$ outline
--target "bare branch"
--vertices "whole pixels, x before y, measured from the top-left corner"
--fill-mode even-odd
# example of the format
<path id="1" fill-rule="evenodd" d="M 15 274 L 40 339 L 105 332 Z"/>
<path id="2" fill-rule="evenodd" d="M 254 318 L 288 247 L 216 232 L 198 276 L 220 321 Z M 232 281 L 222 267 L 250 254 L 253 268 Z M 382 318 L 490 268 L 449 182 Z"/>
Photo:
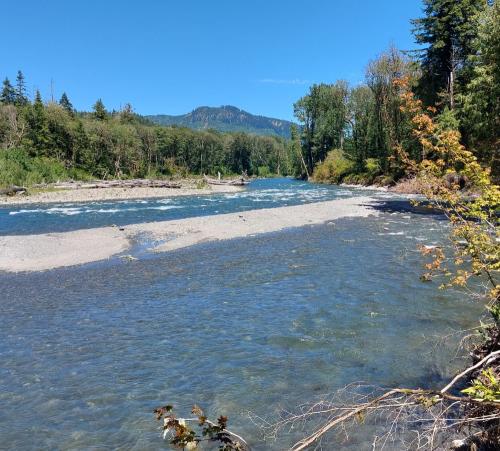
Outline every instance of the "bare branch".
<path id="1" fill-rule="evenodd" d="M 500 356 L 500 351 L 496 351 L 491 353 L 480 361 L 474 365 L 468 368 L 453 378 L 451 382 L 440 391 L 441 395 L 445 393 L 460 379 L 474 370 L 479 368 L 484 365 L 490 363 L 495 360 Z"/>

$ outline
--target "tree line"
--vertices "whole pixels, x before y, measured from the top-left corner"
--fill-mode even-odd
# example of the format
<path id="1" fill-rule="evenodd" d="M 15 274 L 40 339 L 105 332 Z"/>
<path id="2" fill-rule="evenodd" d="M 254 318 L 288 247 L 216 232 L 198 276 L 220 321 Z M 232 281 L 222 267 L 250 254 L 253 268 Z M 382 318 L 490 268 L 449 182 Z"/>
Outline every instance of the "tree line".
<path id="1" fill-rule="evenodd" d="M 419 162 L 427 158 L 426 152 L 412 133 L 411 115 L 401 110 L 401 89 L 395 81 L 407 77 L 410 81 L 412 92 L 431 110 L 439 127 L 460 130 L 463 144 L 470 148 L 484 165 L 491 168 L 496 179 L 500 178 L 499 149 L 500 109 L 500 9 L 498 3 L 484 0 L 463 0 L 456 2 L 445 0 L 424 0 L 424 17 L 412 21 L 414 37 L 421 49 L 413 52 L 404 52 L 392 47 L 368 63 L 364 82 L 358 86 L 349 86 L 347 82 L 340 80 L 333 84 L 316 84 L 294 104 L 295 115 L 302 126 L 302 133 L 296 137 L 305 164 L 296 168 L 298 173 L 307 176 L 315 171 L 319 178 L 337 182 L 344 178 L 372 182 L 377 175 L 381 181 L 396 181 L 403 173 L 394 158 L 394 149 L 400 146 L 415 160 Z"/>
<path id="2" fill-rule="evenodd" d="M 131 105 L 127 104 L 119 111 L 108 111 L 100 98 L 96 101 L 91 112 L 77 112 L 67 94 L 63 93 L 59 101 L 44 102 L 38 90 L 31 101 L 28 96 L 24 74 L 19 70 L 14 85 L 5 77 L 0 95 L 0 184 L 18 184 L 34 182 L 48 182 L 63 178 L 109 178 L 185 176 L 189 174 L 240 174 L 244 172 L 250 175 L 289 174 L 292 170 L 293 164 L 289 143 L 284 138 L 269 136 L 260 136 L 243 133 L 222 133 L 215 130 L 197 131 L 181 127 L 155 125 L 134 112 Z"/>
<path id="3" fill-rule="evenodd" d="M 91 112 L 77 112 L 64 92 L 58 102 L 44 102 L 38 90 L 32 99 L 28 97 L 24 75 L 19 70 L 14 85 L 5 77 L 0 95 L 0 184 L 28 181 L 49 181 L 63 177 L 73 178 L 156 177 L 192 174 L 225 174 L 246 172 L 250 175 L 288 174 L 332 182 L 390 183 L 405 175 L 393 153 L 400 146 L 418 163 L 428 156 L 412 132 L 411 116 L 401 110 L 401 90 L 395 82 L 404 77 L 410 78 L 412 92 L 428 107 L 433 110 L 438 127 L 460 130 L 463 144 L 470 148 L 485 166 L 492 168 L 493 178 L 500 179 L 499 149 L 500 109 L 500 16 L 498 3 L 485 0 L 424 0 L 424 17 L 412 21 L 415 41 L 422 46 L 417 52 L 402 52 L 393 46 L 368 63 L 364 82 L 355 87 L 342 80 L 332 84 L 316 84 L 294 104 L 294 113 L 301 127 L 292 127 L 291 140 L 240 133 L 223 133 L 213 130 L 195 131 L 186 128 L 154 125 L 134 112 L 130 103 L 119 111 L 107 111 L 101 99 L 96 101 Z"/>

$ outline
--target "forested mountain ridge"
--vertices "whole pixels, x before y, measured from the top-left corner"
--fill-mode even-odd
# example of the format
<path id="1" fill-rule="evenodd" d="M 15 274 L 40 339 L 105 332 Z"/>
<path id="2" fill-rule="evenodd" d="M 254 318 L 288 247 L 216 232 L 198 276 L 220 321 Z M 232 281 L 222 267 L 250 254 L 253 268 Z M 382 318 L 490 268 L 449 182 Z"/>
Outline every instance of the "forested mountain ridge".
<path id="1" fill-rule="evenodd" d="M 284 120 L 257 115 L 252 114 L 233 106 L 226 105 L 219 107 L 211 107 L 205 106 L 199 107 L 189 113 L 182 115 L 167 115 L 161 114 L 144 116 L 149 120 L 159 125 L 178 125 L 198 130 L 209 129 L 213 129 L 225 132 L 243 132 L 261 135 L 274 135 L 289 138 L 292 122 Z"/>
<path id="2" fill-rule="evenodd" d="M 100 98 L 96 101 L 91 112 L 76 111 L 65 92 L 59 102 L 43 100 L 39 90 L 31 100 L 27 92 L 24 74 L 20 70 L 13 85 L 7 76 L 4 80 L 0 92 L 0 187 L 15 185 L 30 186 L 34 184 L 70 179 L 108 178 L 159 178 L 192 174 L 242 174 L 265 176 L 271 174 L 286 175 L 296 173 L 296 152 L 285 138 L 276 135 L 266 136 L 241 132 L 223 132 L 211 129 L 196 130 L 183 126 L 170 126 L 158 125 L 135 113 L 131 105 L 127 104 L 119 111 L 108 111 Z"/>

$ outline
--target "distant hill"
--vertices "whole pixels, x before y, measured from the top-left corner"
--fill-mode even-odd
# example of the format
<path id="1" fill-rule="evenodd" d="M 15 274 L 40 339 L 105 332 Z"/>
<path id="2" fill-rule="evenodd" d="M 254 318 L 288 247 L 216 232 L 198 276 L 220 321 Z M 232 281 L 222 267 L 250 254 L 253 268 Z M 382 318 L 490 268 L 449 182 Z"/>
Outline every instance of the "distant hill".
<path id="1" fill-rule="evenodd" d="M 209 107 L 204 106 L 195 109 L 190 113 L 183 115 L 174 116 L 170 115 L 154 115 L 144 116 L 149 120 L 160 125 L 175 125 L 182 126 L 194 129 L 214 129 L 225 132 L 239 131 L 261 135 L 274 135 L 289 138 L 292 122 L 263 116 L 254 115 L 233 106 Z"/>

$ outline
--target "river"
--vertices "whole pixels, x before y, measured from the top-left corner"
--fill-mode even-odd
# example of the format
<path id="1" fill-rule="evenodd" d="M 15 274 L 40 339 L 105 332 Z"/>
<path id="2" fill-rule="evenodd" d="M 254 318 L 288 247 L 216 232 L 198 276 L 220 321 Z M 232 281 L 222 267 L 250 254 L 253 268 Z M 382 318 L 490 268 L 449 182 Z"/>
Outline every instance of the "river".
<path id="1" fill-rule="evenodd" d="M 380 216 L 342 219 L 322 226 L 310 226 L 248 238 L 202 244 L 166 254 L 144 256 L 136 261 L 115 260 L 39 273 L 0 274 L 0 449 L 114 449 L 155 450 L 165 447 L 152 413 L 155 407 L 171 402 L 180 413 L 188 414 L 192 403 L 202 406 L 210 416 L 227 414 L 231 428 L 249 439 L 254 450 L 283 450 L 304 433 L 298 429 L 282 435 L 277 442 L 261 442 L 258 427 L 249 420 L 249 414 L 273 418 L 280 408 L 292 409 L 356 380 L 383 386 L 439 387 L 463 362 L 454 358 L 456 342 L 442 342 L 436 347 L 436 338 L 452 330 L 474 327 L 481 308 L 449 291 L 439 291 L 436 284 L 419 281 L 422 259 L 416 246 L 444 241 L 447 224 L 440 217 L 401 210 L 402 200 L 380 192 Z M 313 185 L 286 179 L 255 181 L 246 192 L 226 195 L 70 205 L 20 206 L 0 209 L 0 234 L 60 231 L 114 223 L 123 224 L 312 202 L 357 194 L 355 189 Z M 334 449 L 371 450 L 371 428 L 358 427 Z M 157 209 L 162 206 L 175 206 L 180 208 Z"/>

